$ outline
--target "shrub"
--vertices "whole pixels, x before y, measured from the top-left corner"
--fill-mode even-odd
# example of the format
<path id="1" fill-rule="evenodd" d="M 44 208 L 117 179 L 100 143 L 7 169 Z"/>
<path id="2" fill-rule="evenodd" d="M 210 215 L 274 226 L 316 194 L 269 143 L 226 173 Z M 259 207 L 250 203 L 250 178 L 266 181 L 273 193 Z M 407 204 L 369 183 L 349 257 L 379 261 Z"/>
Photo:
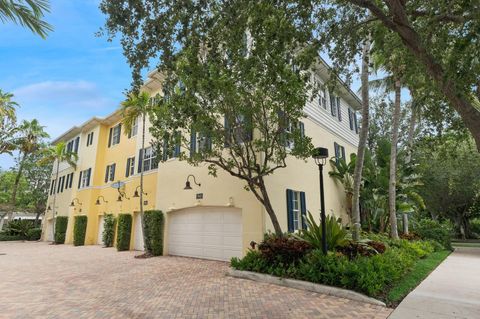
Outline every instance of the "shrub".
<path id="1" fill-rule="evenodd" d="M 288 264 L 279 263 L 275 258 L 273 263 L 268 260 L 262 251 L 250 250 L 243 259 L 233 258 L 230 265 L 235 269 L 251 271 L 286 277 L 350 289 L 375 297 L 381 296 L 384 292 L 407 273 L 416 262 L 420 258 L 434 249 L 431 242 L 399 240 L 393 242 L 389 248 L 377 242 L 361 243 L 364 247 L 376 247 L 380 250 L 385 247 L 384 253 L 367 256 L 359 256 L 351 258 L 339 252 L 330 252 L 325 256 L 319 248 L 306 253 L 303 258 L 299 258 L 297 262 Z"/>
<path id="2" fill-rule="evenodd" d="M 480 218 L 477 218 L 470 220 L 470 230 L 476 237 L 480 237 Z"/>
<path id="3" fill-rule="evenodd" d="M 6 235 L 19 237 L 22 239 L 27 239 L 28 237 L 28 231 L 33 228 L 34 228 L 34 224 L 33 221 L 29 220 L 11 220 L 6 226 L 5 231 L 4 231 Z"/>
<path id="4" fill-rule="evenodd" d="M 42 230 L 41 228 L 31 228 L 33 229 L 29 229 L 27 235 L 27 239 L 33 241 L 39 240 L 41 238 Z"/>
<path id="5" fill-rule="evenodd" d="M 343 227 L 341 223 L 341 219 L 339 217 L 338 219 L 332 216 L 326 216 L 326 231 L 327 235 L 326 240 L 328 249 L 333 251 L 338 247 L 343 245 L 347 243 L 346 237 L 348 233 Z M 306 241 L 312 246 L 317 249 L 322 249 L 322 230 L 321 225 L 318 225 L 310 212 L 308 212 L 307 222 L 308 228 L 301 231 L 299 236 Z"/>
<path id="6" fill-rule="evenodd" d="M 66 216 L 57 216 L 55 220 L 55 234 L 54 239 L 56 244 L 64 244 L 65 242 L 66 233 L 67 229 L 68 221 L 68 217 Z"/>
<path id="7" fill-rule="evenodd" d="M 164 216 L 162 211 L 156 210 L 145 211 L 144 217 L 145 219 L 145 224 L 146 250 L 155 256 L 159 256 L 163 254 L 164 225 Z"/>
<path id="8" fill-rule="evenodd" d="M 0 241 L 13 241 L 24 240 L 25 238 L 19 235 L 10 235 L 4 232 L 0 232 Z"/>
<path id="9" fill-rule="evenodd" d="M 414 229 L 417 234 L 423 239 L 431 240 L 435 240 L 441 244 L 447 249 L 452 249 L 451 242 L 453 230 L 452 226 L 449 222 L 445 222 L 441 223 L 437 221 L 430 219 L 421 219 L 414 225 Z"/>
<path id="10" fill-rule="evenodd" d="M 79 215 L 74 217 L 74 238 L 73 242 L 74 246 L 83 246 L 85 242 L 85 238 L 87 225 L 88 218 L 84 215 Z"/>
<path id="11" fill-rule="evenodd" d="M 384 244 L 380 242 L 371 241 L 367 242 L 360 242 L 350 241 L 341 247 L 337 247 L 337 251 L 341 253 L 350 259 L 356 258 L 360 256 L 364 256 L 366 257 L 385 252 L 386 248 Z"/>
<path id="12" fill-rule="evenodd" d="M 403 233 L 398 236 L 402 239 L 409 240 L 420 240 L 421 238 L 417 234 L 413 232 L 409 232 L 408 234 L 405 234 Z"/>
<path id="13" fill-rule="evenodd" d="M 305 256 L 306 253 L 314 248 L 307 242 L 303 240 L 290 236 L 270 236 L 257 246 L 262 255 L 269 263 L 287 265 L 297 262 L 300 259 Z"/>
<path id="14" fill-rule="evenodd" d="M 130 242 L 132 223 L 132 215 L 128 214 L 120 214 L 118 215 L 117 238 L 117 249 L 118 251 L 122 251 L 129 250 L 130 248 Z"/>
<path id="15" fill-rule="evenodd" d="M 112 214 L 105 214 L 104 217 L 104 228 L 102 234 L 102 239 L 105 246 L 106 247 L 112 247 L 114 243 L 115 226 L 116 220 L 115 216 Z"/>

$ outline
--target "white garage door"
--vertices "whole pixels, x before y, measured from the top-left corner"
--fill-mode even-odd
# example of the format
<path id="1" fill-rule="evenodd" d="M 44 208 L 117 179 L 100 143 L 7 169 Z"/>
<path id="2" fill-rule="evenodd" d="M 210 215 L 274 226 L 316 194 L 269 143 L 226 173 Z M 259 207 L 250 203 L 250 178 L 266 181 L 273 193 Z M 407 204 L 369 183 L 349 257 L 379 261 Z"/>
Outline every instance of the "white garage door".
<path id="1" fill-rule="evenodd" d="M 220 208 L 192 208 L 170 213 L 169 217 L 168 238 L 168 249 L 170 255 L 175 255 L 227 261 L 232 257 L 242 257 L 242 218 L 240 209 Z"/>
<path id="2" fill-rule="evenodd" d="M 143 232 L 142 228 L 141 217 L 140 213 L 135 213 L 135 223 L 134 246 L 134 250 L 144 251 L 144 248 Z"/>
<path id="3" fill-rule="evenodd" d="M 99 216 L 99 223 L 98 232 L 97 241 L 97 245 L 104 245 L 103 239 L 104 223 L 104 216 Z"/>

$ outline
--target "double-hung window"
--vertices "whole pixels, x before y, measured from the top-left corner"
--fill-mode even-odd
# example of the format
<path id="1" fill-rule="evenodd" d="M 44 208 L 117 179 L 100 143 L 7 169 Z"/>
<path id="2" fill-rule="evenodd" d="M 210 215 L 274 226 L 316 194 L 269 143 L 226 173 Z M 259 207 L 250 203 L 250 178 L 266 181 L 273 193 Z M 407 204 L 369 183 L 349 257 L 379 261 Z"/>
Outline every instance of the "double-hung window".
<path id="1" fill-rule="evenodd" d="M 318 103 L 319 101 L 319 106 L 323 107 L 325 110 L 327 107 L 326 91 L 325 87 L 321 86 L 319 90 L 319 98 Z"/>
<path id="2" fill-rule="evenodd" d="M 292 232 L 303 229 L 306 229 L 306 201 L 304 192 L 287 189 L 286 194 L 287 199 L 287 208 L 288 232 Z"/>
<path id="3" fill-rule="evenodd" d="M 171 158 L 176 158 L 180 156 L 181 148 L 181 132 L 177 131 L 174 134 L 173 139 L 171 139 L 167 136 L 163 139 L 162 152 L 162 160 L 165 161 Z M 173 145 L 171 145 L 172 140 L 173 141 Z"/>
<path id="4" fill-rule="evenodd" d="M 114 163 L 106 166 L 105 179 L 105 183 L 106 183 L 110 181 L 114 181 L 115 179 L 115 174 L 116 164 Z"/>
<path id="5" fill-rule="evenodd" d="M 242 114 L 238 114 L 234 117 L 228 119 L 226 115 L 224 119 L 225 135 L 225 146 L 227 147 L 233 144 L 241 144 L 248 141 L 251 141 L 253 137 L 253 130 L 251 118 Z"/>
<path id="6" fill-rule="evenodd" d="M 154 151 L 152 147 L 149 147 L 139 151 L 139 163 L 138 170 L 139 174 L 142 170 L 142 166 L 144 172 L 158 168 L 158 164 L 155 151 Z"/>
<path id="7" fill-rule="evenodd" d="M 126 170 L 125 177 L 130 177 L 128 176 L 134 175 L 135 171 L 135 157 L 131 157 L 127 159 Z"/>
<path id="8" fill-rule="evenodd" d="M 130 138 L 136 136 L 138 132 L 138 117 L 136 117 L 133 122 L 132 127 L 128 136 Z"/>
<path id="9" fill-rule="evenodd" d="M 295 121 L 287 120 L 285 124 L 287 124 L 285 126 L 284 133 L 286 137 L 285 140 L 285 147 L 290 150 L 294 148 L 295 144 L 293 134 L 297 132 L 301 135 L 299 136 L 304 137 L 305 134 L 304 129 L 304 123 L 300 121 Z"/>
<path id="10" fill-rule="evenodd" d="M 335 142 L 334 144 L 335 158 L 335 159 L 337 163 L 341 160 L 347 161 L 346 160 L 345 150 L 344 146 L 342 146 Z"/>
<path id="11" fill-rule="evenodd" d="M 120 143 L 121 131 L 121 123 L 120 123 L 114 127 L 110 128 L 108 144 L 108 148 L 109 147 Z"/>
<path id="12" fill-rule="evenodd" d="M 84 188 L 90 186 L 91 168 L 90 168 L 80 172 L 79 178 L 78 189 Z"/>

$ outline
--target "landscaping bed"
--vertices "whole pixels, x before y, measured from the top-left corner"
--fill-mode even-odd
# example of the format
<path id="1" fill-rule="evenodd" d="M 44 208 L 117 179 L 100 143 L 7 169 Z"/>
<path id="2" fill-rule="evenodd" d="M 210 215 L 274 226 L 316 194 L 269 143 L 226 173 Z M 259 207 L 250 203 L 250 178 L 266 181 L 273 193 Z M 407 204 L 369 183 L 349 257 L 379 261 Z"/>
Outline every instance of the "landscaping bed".
<path id="1" fill-rule="evenodd" d="M 334 247 L 325 255 L 314 241 L 310 240 L 309 236 L 287 235 L 281 236 L 267 235 L 262 243 L 252 249 L 241 259 L 235 258 L 231 259 L 231 266 L 237 270 L 256 272 L 276 276 L 343 288 L 355 291 L 383 301 L 388 305 L 396 305 L 434 269 L 446 258 L 450 252 L 437 242 L 432 240 L 407 239 L 393 240 L 384 235 L 374 234 L 364 234 L 363 238 L 368 238 L 358 243 L 341 237 L 331 238 L 329 247 Z"/>

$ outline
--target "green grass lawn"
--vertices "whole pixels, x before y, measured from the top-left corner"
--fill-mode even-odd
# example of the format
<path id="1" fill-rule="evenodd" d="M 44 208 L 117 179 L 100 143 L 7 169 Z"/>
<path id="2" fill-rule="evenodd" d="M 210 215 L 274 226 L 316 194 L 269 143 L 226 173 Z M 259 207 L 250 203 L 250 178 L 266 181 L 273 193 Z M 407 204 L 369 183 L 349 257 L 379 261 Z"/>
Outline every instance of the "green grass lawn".
<path id="1" fill-rule="evenodd" d="M 448 249 L 444 251 L 434 252 L 425 258 L 418 261 L 414 266 L 411 272 L 410 272 L 399 281 L 396 285 L 391 288 L 386 297 L 386 303 L 390 306 L 394 306 L 398 305 L 405 296 L 416 287 L 451 253 Z"/>

